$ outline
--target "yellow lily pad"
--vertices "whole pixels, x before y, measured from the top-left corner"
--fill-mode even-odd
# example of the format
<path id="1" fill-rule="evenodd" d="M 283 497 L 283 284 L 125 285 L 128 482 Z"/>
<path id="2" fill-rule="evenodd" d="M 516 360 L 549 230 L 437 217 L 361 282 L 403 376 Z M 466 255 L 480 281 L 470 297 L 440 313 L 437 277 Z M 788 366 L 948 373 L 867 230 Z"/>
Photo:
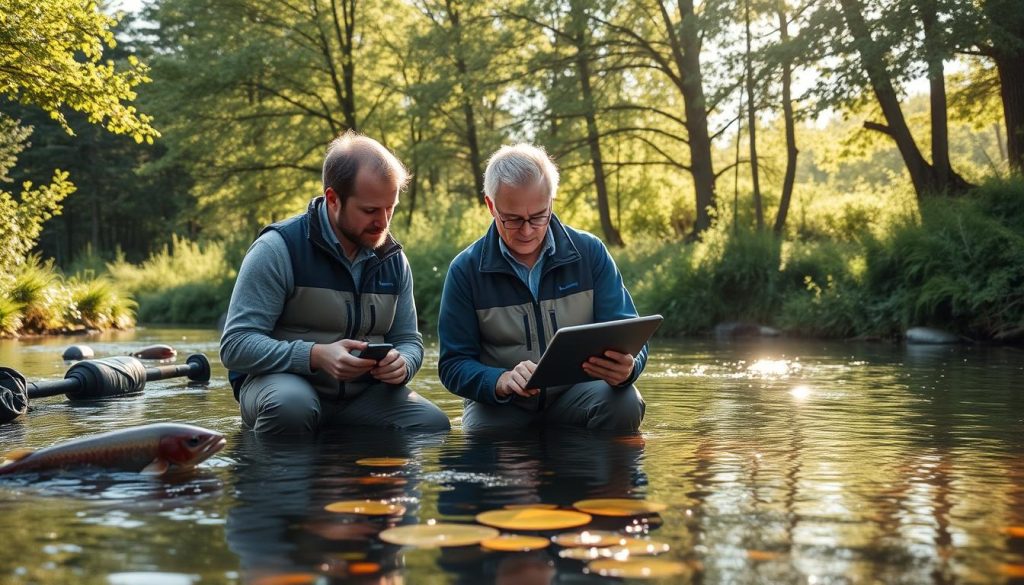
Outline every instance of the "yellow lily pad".
<path id="1" fill-rule="evenodd" d="M 435 523 L 433 524 L 421 524 L 401 526 L 382 531 L 379 536 L 385 542 L 398 545 L 425 548 L 452 547 L 475 545 L 486 539 L 497 537 L 500 533 L 492 528 L 469 524 Z"/>
<path id="2" fill-rule="evenodd" d="M 525 503 L 523 504 L 510 504 L 503 506 L 506 509 L 514 510 L 519 509 L 541 509 L 550 510 L 558 508 L 557 504 L 544 503 Z"/>
<path id="3" fill-rule="evenodd" d="M 669 544 L 659 541 L 632 537 L 628 537 L 623 539 L 621 543 L 615 546 L 611 547 L 611 549 L 625 550 L 629 556 L 644 556 L 661 554 L 670 551 Z"/>
<path id="4" fill-rule="evenodd" d="M 321 576 L 314 573 L 286 573 L 284 574 L 267 575 L 259 577 L 252 581 L 253 585 L 310 585 L 316 582 Z"/>
<path id="5" fill-rule="evenodd" d="M 535 531 L 558 530 L 576 527 L 584 525 L 591 521 L 591 516 L 581 512 L 565 510 L 549 510 L 534 508 L 526 508 L 524 509 L 511 509 L 493 510 L 476 515 L 475 519 L 479 523 L 508 530 Z"/>
<path id="6" fill-rule="evenodd" d="M 357 562 L 349 563 L 347 568 L 350 575 L 364 575 L 375 574 L 381 570 L 381 565 L 374 562 L 362 561 L 364 562 Z"/>
<path id="7" fill-rule="evenodd" d="M 378 458 L 364 458 L 356 460 L 356 464 L 371 467 L 401 467 L 407 465 L 410 459 L 404 458 L 376 457 Z"/>
<path id="8" fill-rule="evenodd" d="M 600 559 L 592 561 L 587 565 L 588 571 L 603 576 L 608 577 L 642 579 L 647 578 L 660 578 L 680 575 L 687 573 L 690 569 L 685 563 L 667 560 L 642 558 L 625 560 L 609 559 Z"/>
<path id="9" fill-rule="evenodd" d="M 619 556 L 615 557 L 613 549 L 620 547 L 574 547 L 572 548 L 566 548 L 558 552 L 560 558 L 575 560 L 585 561 L 603 558 L 619 558 L 624 559 L 628 558 L 628 552 L 623 550 L 618 552 Z"/>
<path id="10" fill-rule="evenodd" d="M 545 548 L 551 544 L 549 540 L 545 538 L 537 536 L 529 536 L 509 534 L 504 534 L 497 537 L 483 540 L 480 544 L 483 548 L 496 551 L 513 552 L 528 552 Z"/>
<path id="11" fill-rule="evenodd" d="M 580 532 L 566 533 L 560 534 L 552 538 L 555 544 L 564 547 L 605 547 L 620 544 L 623 539 L 626 538 L 623 534 L 609 531 L 591 530 L 585 530 Z"/>
<path id="12" fill-rule="evenodd" d="M 653 514 L 666 510 L 668 505 L 644 500 L 637 500 L 622 498 L 606 498 L 598 499 L 581 500 L 574 503 L 572 507 L 592 515 L 623 517 Z"/>
<path id="13" fill-rule="evenodd" d="M 366 515 L 372 516 L 387 515 L 401 515 L 405 513 L 405 507 L 400 504 L 385 501 L 371 500 L 350 500 L 334 502 L 325 506 L 325 510 L 336 513 L 342 513 Z"/>

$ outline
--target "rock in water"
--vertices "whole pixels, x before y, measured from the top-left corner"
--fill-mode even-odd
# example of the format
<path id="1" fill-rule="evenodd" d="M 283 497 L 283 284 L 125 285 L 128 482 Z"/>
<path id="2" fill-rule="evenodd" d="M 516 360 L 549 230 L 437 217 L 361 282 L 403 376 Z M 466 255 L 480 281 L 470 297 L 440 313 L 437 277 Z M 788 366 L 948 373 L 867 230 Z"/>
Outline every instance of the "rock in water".
<path id="1" fill-rule="evenodd" d="M 954 344 L 959 343 L 960 339 L 957 335 L 943 330 L 927 327 L 912 327 L 906 331 L 905 336 L 907 343 L 912 344 Z"/>
<path id="2" fill-rule="evenodd" d="M 65 349 L 62 355 L 63 360 L 68 361 L 75 361 L 87 359 L 91 359 L 94 357 L 94 353 L 91 347 L 84 345 L 72 345 Z"/>
<path id="3" fill-rule="evenodd" d="M 130 354 L 134 357 L 141 359 L 167 359 L 174 358 L 177 353 L 175 349 L 167 345 L 159 344 L 158 344 L 145 347 Z"/>

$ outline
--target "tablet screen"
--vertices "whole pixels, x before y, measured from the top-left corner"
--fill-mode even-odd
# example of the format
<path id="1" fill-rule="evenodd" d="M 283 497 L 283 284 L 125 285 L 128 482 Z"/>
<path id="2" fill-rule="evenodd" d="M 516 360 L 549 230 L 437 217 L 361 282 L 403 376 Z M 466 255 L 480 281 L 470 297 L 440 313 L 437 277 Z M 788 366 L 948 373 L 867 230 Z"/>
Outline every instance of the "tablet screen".
<path id="1" fill-rule="evenodd" d="M 536 369 L 527 384 L 526 388 L 541 388 L 588 381 L 593 379 L 584 372 L 581 365 L 588 358 L 610 350 L 636 355 L 663 321 L 661 314 L 613 321 L 560 328 L 551 340 Z"/>

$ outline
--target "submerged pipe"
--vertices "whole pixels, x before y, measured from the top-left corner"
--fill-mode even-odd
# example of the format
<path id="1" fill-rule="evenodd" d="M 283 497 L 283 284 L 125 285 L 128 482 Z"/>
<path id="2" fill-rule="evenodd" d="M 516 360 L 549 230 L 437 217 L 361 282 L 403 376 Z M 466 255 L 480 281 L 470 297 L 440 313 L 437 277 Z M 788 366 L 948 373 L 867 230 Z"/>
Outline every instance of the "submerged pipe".
<path id="1" fill-rule="evenodd" d="M 11 368 L 0 367 L 0 424 L 8 422 L 27 412 L 29 400 L 63 394 L 70 400 L 95 400 L 132 395 L 142 392 L 147 381 L 184 376 L 195 382 L 208 382 L 211 374 L 209 361 L 204 354 L 194 354 L 187 357 L 185 365 L 171 365 L 146 368 L 136 357 L 120 356 L 79 362 L 70 367 L 62 380 L 29 383 L 20 372 Z"/>

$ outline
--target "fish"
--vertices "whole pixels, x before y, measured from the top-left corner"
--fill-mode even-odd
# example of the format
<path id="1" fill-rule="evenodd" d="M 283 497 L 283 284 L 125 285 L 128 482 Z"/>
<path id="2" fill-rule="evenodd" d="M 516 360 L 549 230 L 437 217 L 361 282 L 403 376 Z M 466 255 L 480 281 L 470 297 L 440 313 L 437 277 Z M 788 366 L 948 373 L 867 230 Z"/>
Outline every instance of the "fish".
<path id="1" fill-rule="evenodd" d="M 134 472 L 150 475 L 163 475 L 192 469 L 222 449 L 227 441 L 220 433 L 196 426 L 179 423 L 155 423 L 83 437 L 38 450 L 22 449 L 9 453 L 0 460 L 0 475 L 24 472 L 43 472 L 85 467 Z"/>
<path id="2" fill-rule="evenodd" d="M 167 345 L 160 344 L 156 344 L 144 347 L 130 354 L 132 356 L 141 359 L 153 359 L 158 360 L 174 358 L 178 353 L 175 349 Z"/>

